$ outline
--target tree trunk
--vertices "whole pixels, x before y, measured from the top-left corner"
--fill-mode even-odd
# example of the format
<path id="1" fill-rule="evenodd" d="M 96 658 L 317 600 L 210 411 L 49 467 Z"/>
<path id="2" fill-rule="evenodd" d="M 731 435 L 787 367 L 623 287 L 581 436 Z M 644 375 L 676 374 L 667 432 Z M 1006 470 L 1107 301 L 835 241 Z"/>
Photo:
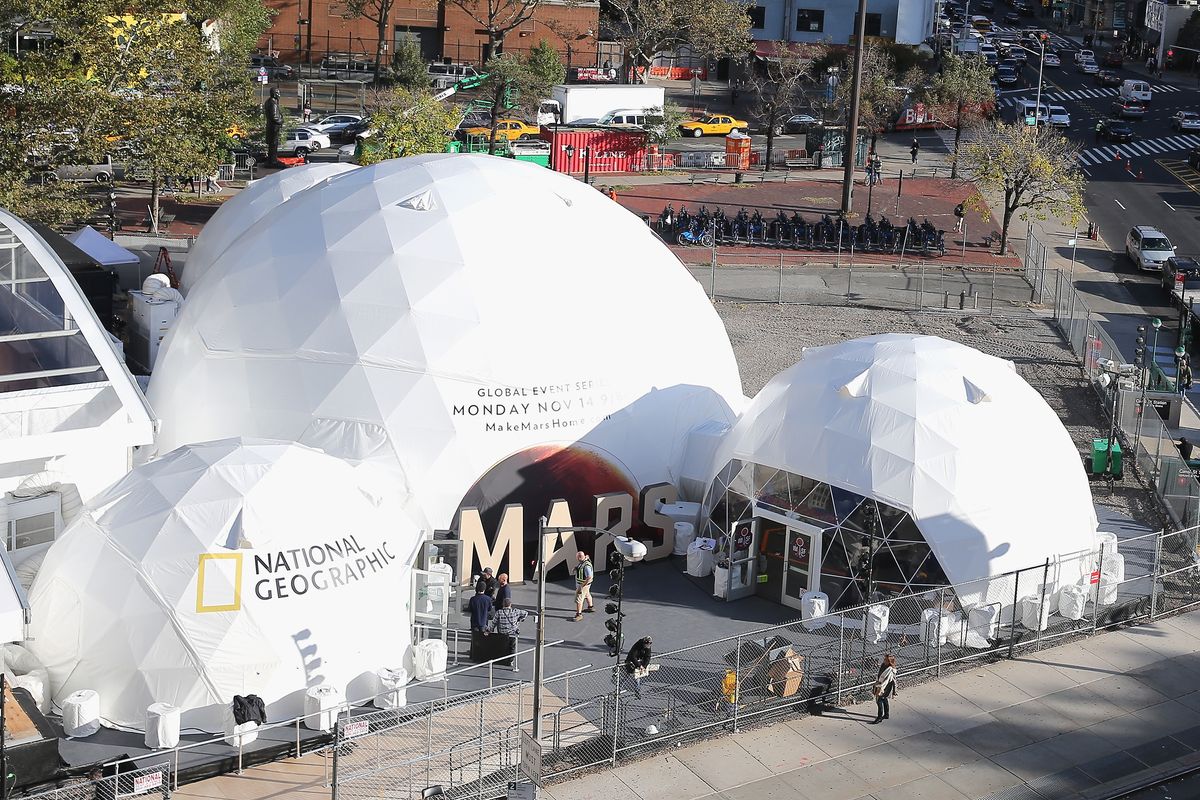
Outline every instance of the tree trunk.
<path id="1" fill-rule="evenodd" d="M 768 115 L 767 139 L 766 146 L 764 172 L 769 171 L 772 163 L 773 148 L 775 135 L 775 131 L 778 115 L 777 111 L 773 110 Z"/>
<path id="2" fill-rule="evenodd" d="M 484 46 L 483 60 L 484 64 L 494 56 L 499 55 L 503 52 L 504 35 L 496 31 L 489 31 L 488 35 L 488 39 Z"/>
<path id="3" fill-rule="evenodd" d="M 381 20 L 377 26 L 377 47 L 375 56 L 374 71 L 374 83 L 377 87 L 380 82 L 384 48 L 387 34 L 386 17 L 381 16 Z"/>
<path id="4" fill-rule="evenodd" d="M 150 225 L 151 233 L 157 234 L 159 229 L 160 207 L 160 199 L 158 175 L 156 167 L 152 167 L 150 179 Z"/>
<path id="5" fill-rule="evenodd" d="M 1011 205 L 1012 203 L 1011 195 L 1006 193 L 1005 202 L 1005 209 L 1003 215 L 1001 234 L 999 255 L 1004 255 L 1007 251 L 1007 240 L 1009 232 L 1009 228 L 1012 217 L 1015 212 L 1015 208 Z"/>
<path id="6" fill-rule="evenodd" d="M 955 131 L 954 148 L 952 162 L 951 179 L 957 179 L 958 175 L 958 161 L 960 149 L 960 142 L 962 130 L 963 118 L 963 103 L 961 99 L 958 101 Z"/>
<path id="7" fill-rule="evenodd" d="M 500 109 L 505 94 L 506 84 L 502 81 L 497 83 L 493 91 L 493 101 L 490 116 L 488 151 L 489 156 L 495 154 L 496 141 L 498 124 L 500 116 Z"/>

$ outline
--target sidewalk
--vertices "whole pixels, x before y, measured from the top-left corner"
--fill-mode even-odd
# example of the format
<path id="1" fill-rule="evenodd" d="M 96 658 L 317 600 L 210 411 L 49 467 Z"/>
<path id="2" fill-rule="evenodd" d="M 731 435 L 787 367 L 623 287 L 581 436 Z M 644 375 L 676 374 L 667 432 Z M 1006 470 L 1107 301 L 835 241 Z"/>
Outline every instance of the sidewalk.
<path id="1" fill-rule="evenodd" d="M 542 795 L 553 800 L 598 800 L 621 796 L 643 800 L 907 800 L 1102 798 L 1134 776 L 1165 774 L 1190 758 L 1200 745 L 1200 614 L 1187 614 L 983 666 L 975 665 L 960 674 L 905 688 L 892 704 L 892 720 L 873 726 L 874 702 L 860 703 L 818 718 L 808 716 L 743 731 L 549 787 Z"/>

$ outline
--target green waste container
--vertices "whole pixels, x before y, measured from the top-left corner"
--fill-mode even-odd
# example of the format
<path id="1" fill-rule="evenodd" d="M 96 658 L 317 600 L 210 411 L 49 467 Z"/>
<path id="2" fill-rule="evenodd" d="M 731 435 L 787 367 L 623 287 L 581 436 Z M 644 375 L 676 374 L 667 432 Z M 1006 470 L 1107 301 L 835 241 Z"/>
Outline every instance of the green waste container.
<path id="1" fill-rule="evenodd" d="M 1105 474 L 1108 458 L 1108 438 L 1093 439 L 1092 452 L 1092 474 L 1098 476 Z M 1119 442 L 1114 439 L 1112 443 L 1112 475 L 1119 479 L 1122 475 L 1122 452 Z"/>
<path id="2" fill-rule="evenodd" d="M 448 142 L 445 148 L 445 153 L 461 153 L 462 143 L 458 141 L 453 140 Z"/>

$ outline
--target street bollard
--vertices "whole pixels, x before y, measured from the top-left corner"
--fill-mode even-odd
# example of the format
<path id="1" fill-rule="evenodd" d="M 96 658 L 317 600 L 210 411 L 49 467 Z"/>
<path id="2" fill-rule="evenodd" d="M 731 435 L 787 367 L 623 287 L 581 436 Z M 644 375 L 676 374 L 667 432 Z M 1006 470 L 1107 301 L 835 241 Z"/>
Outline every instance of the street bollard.
<path id="1" fill-rule="evenodd" d="M 965 309 L 966 291 L 964 289 L 960 294 L 960 304 L 959 306 L 960 310 Z"/>
<path id="2" fill-rule="evenodd" d="M 944 302 L 943 309 L 949 309 L 949 294 L 950 294 L 947 290 L 944 294 Z"/>

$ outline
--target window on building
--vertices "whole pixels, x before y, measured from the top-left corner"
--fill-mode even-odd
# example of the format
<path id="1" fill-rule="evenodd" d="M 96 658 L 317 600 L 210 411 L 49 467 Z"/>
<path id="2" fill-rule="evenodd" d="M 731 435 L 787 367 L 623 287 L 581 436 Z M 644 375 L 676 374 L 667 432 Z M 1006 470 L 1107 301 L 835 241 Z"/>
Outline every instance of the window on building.
<path id="1" fill-rule="evenodd" d="M 765 8 L 761 7 L 751 7 L 746 9 L 751 21 L 751 25 L 752 29 L 765 29 Z"/>
<path id="2" fill-rule="evenodd" d="M 52 543 L 61 525 L 61 501 L 59 493 L 50 493 L 40 497 L 9 503 L 7 510 L 9 517 L 4 544 L 9 552 L 23 548 Z"/>
<path id="3" fill-rule="evenodd" d="M 803 32 L 823 32 L 824 24 L 824 10 L 810 9 L 797 9 L 797 19 L 796 30 Z"/>
<path id="4" fill-rule="evenodd" d="M 877 13 L 868 13 L 866 17 L 865 35 L 877 37 L 881 35 L 882 15 Z M 858 19 L 858 15 L 856 12 L 855 17 L 855 25 L 854 30 L 857 31 Z"/>

